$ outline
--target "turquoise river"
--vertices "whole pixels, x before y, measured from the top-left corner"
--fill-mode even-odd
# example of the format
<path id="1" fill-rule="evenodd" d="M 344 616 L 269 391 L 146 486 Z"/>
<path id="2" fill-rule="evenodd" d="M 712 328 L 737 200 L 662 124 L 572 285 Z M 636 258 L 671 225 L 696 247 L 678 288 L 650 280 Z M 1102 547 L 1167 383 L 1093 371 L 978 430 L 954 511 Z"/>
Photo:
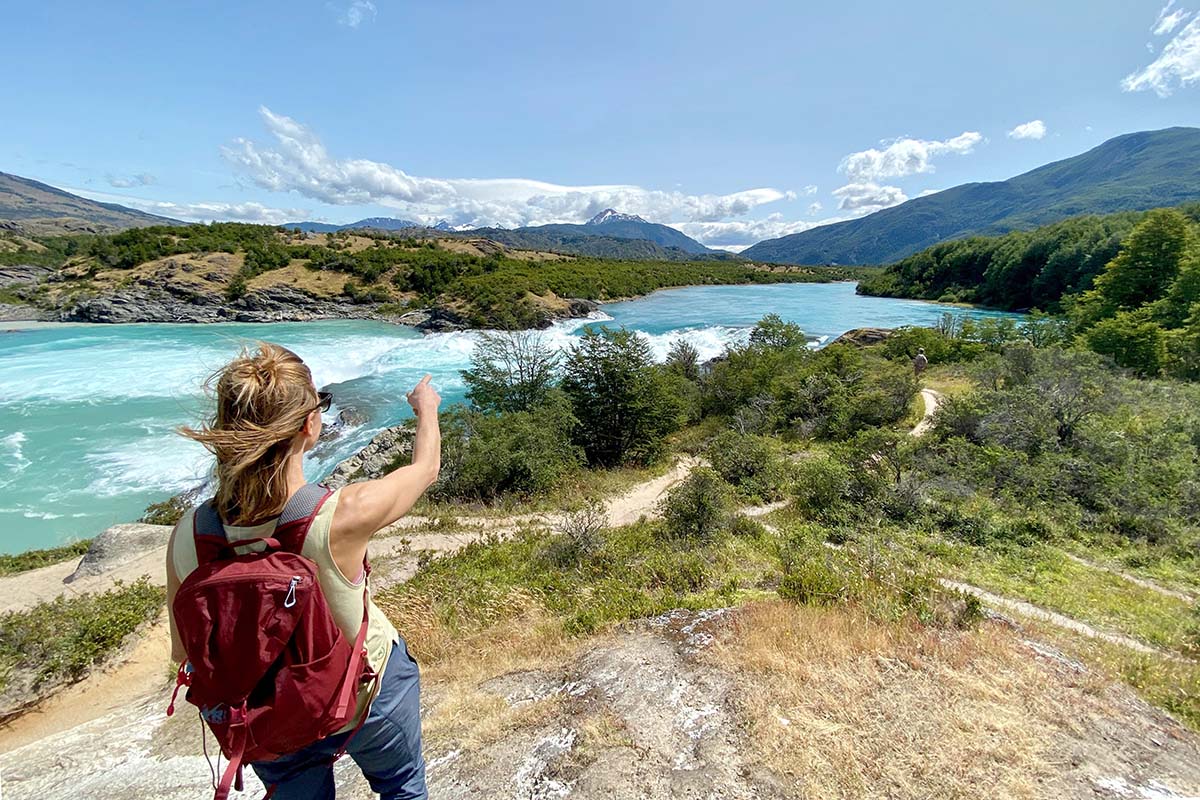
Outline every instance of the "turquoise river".
<path id="1" fill-rule="evenodd" d="M 317 384 L 334 392 L 337 408 L 352 407 L 366 414 L 368 420 L 310 457 L 309 476 L 318 479 L 380 430 L 410 415 L 403 395 L 427 371 L 448 404 L 463 399 L 459 370 L 467 365 L 476 333 L 420 334 L 408 328 L 370 321 L 326 321 L 309 323 L 182 325 L 12 325 L 0 339 L 0 552 L 17 552 L 92 536 L 114 523 L 134 521 L 148 504 L 200 484 L 211 465 L 202 449 L 173 433 L 178 424 L 198 422 L 203 409 L 202 380 L 246 343 L 265 338 L 292 348 L 311 366 Z M 556 347 L 566 348 L 587 323 L 625 326 L 645 334 L 659 359 L 678 338 L 693 342 L 705 359 L 718 355 L 729 343 L 744 341 L 753 322 L 770 312 L 797 323 L 821 344 L 854 327 L 934 324 L 945 312 L 980 317 L 1000 314 L 911 301 L 856 296 L 852 283 L 720 287 L 693 287 L 661 291 L 640 299 L 606 305 L 593 319 L 560 323 L 544 333 Z"/>

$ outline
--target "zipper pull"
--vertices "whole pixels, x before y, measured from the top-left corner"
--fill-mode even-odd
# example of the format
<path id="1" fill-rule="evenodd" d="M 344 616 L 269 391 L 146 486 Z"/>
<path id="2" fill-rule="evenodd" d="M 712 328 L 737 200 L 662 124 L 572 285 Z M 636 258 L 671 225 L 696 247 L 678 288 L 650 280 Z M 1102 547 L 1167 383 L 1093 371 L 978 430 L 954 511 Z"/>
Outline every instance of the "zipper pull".
<path id="1" fill-rule="evenodd" d="M 283 604 L 284 608 L 290 608 L 294 606 L 296 602 L 296 587 L 302 580 L 300 576 L 293 576 L 289 584 L 288 591 Z"/>

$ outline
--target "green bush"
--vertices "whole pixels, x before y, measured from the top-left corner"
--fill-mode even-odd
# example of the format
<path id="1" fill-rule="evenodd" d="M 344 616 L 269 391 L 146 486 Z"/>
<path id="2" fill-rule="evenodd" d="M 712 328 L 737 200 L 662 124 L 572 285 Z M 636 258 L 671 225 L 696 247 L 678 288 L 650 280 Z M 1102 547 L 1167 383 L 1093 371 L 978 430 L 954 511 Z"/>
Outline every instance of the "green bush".
<path id="1" fill-rule="evenodd" d="M 692 470 L 688 477 L 670 489 L 666 496 L 660 503 L 659 511 L 663 518 L 662 532 L 665 536 L 672 539 L 700 542 L 710 542 L 726 531 L 731 508 L 728 486 L 714 470 L 704 467 L 699 467 Z"/>
<path id="2" fill-rule="evenodd" d="M 649 345 L 635 331 L 589 327 L 564 360 L 562 388 L 569 398 L 579 425 L 576 429 L 577 439 L 591 465 L 612 466 L 624 463 L 648 463 L 661 453 L 664 438 L 686 423 L 686 408 L 665 378 L 664 370 L 654 364 Z"/>
<path id="3" fill-rule="evenodd" d="M 579 467 L 583 457 L 571 440 L 576 422 L 563 396 L 556 392 L 548 395 L 546 402 L 530 410 L 493 414 L 485 414 L 462 407 L 453 408 L 443 415 L 442 466 L 438 480 L 430 490 L 431 498 L 447 500 L 470 500 L 491 502 L 507 495 L 528 496 L 548 491 Z"/>
<path id="4" fill-rule="evenodd" d="M 774 441 L 766 437 L 742 434 L 732 431 L 725 431 L 713 439 L 707 450 L 708 462 L 724 480 L 749 498 L 769 501 L 780 499 L 787 479 L 784 462 Z"/>
<path id="5" fill-rule="evenodd" d="M 163 501 L 150 504 L 138 521 L 142 523 L 158 525 L 167 525 L 174 526 L 190 508 L 189 504 L 180 494 Z"/>
<path id="6" fill-rule="evenodd" d="M 910 366 L 885 360 L 880 355 L 847 345 L 834 344 L 814 352 L 801 345 L 779 346 L 765 342 L 788 341 L 785 335 L 772 336 L 761 342 L 730 348 L 702 382 L 702 407 L 707 414 L 726 416 L 738 422 L 741 429 L 762 433 L 779 432 L 803 438 L 842 439 L 866 427 L 893 424 L 906 416 L 918 388 Z"/>
<path id="7" fill-rule="evenodd" d="M 137 627 L 156 616 L 164 604 L 165 592 L 144 576 L 128 586 L 118 581 L 113 588 L 101 594 L 64 595 L 24 611 L 8 612 L 0 616 L 0 690 L 7 686 L 14 671 L 32 671 L 34 689 L 58 680 L 74 681 L 116 649 Z"/>
<path id="8" fill-rule="evenodd" d="M 792 486 L 793 507 L 809 518 L 826 522 L 833 522 L 845 519 L 849 516 L 854 477 L 849 466 L 842 461 L 827 455 L 817 455 L 801 460 L 795 467 Z"/>
<path id="9" fill-rule="evenodd" d="M 906 326 L 895 329 L 882 345 L 882 350 L 887 358 L 910 363 L 922 348 L 931 364 L 971 361 L 983 353 L 986 349 L 983 344 L 965 340 L 961 335 L 955 336 L 938 329 L 923 327 Z M 943 326 L 962 333 L 960 327 L 956 323 Z"/>
<path id="10" fill-rule="evenodd" d="M 73 559 L 81 557 L 87 552 L 91 539 L 87 539 L 54 548 L 31 550 L 16 554 L 0 554 L 0 576 L 16 574 Z"/>

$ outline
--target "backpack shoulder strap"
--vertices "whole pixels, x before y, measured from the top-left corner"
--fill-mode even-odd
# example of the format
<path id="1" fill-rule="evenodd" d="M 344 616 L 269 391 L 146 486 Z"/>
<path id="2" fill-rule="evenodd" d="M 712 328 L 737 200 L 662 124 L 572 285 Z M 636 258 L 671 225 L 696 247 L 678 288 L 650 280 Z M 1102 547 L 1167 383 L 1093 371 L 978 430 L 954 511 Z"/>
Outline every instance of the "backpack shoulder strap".
<path id="1" fill-rule="evenodd" d="M 204 564 L 218 559 L 228 543 L 226 533 L 222 522 L 211 498 L 196 508 L 193 515 L 193 532 L 198 564 Z"/>
<path id="2" fill-rule="evenodd" d="M 279 540 L 283 549 L 296 554 L 301 552 L 309 530 L 315 518 L 326 501 L 334 492 L 322 484 L 309 483 L 302 487 L 288 500 L 278 520 L 273 537 Z"/>
<path id="3" fill-rule="evenodd" d="M 302 487 L 289 499 L 279 517 L 271 537 L 278 540 L 281 549 L 297 554 L 301 552 L 310 527 L 321 508 L 334 491 L 323 485 L 310 483 Z M 199 564 L 209 563 L 225 556 L 230 545 L 225 528 L 211 498 L 196 508 L 193 518 L 193 535 Z"/>

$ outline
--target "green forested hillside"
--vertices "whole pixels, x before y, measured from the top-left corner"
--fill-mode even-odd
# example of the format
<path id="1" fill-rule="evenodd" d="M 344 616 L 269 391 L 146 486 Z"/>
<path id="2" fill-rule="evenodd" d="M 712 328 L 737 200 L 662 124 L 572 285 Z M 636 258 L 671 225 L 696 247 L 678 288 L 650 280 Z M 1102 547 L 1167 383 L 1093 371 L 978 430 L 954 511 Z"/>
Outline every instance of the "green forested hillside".
<path id="1" fill-rule="evenodd" d="M 1194 204 L 1174 209 L 1076 218 L 1028 232 L 1017 232 L 995 237 L 979 237 L 933 246 L 862 280 L 859 293 L 886 296 L 976 302 L 1009 309 L 1035 308 L 1066 313 L 1072 334 L 1084 346 L 1110 356 L 1120 365 L 1151 376 L 1164 373 L 1187 379 L 1200 379 L 1200 205 Z"/>
<path id="2" fill-rule="evenodd" d="M 1116 137 L 1081 155 L 1055 162 L 1002 182 L 966 184 L 912 200 L 859 219 L 827 225 L 785 237 L 761 242 L 742 253 L 752 260 L 800 264 L 880 264 L 892 262 L 937 243 L 973 235 L 990 235 L 1042 225 L 1080 214 L 1101 214 L 1174 205 L 1200 198 L 1200 129 L 1178 127 L 1155 131 L 1138 132 Z"/>

